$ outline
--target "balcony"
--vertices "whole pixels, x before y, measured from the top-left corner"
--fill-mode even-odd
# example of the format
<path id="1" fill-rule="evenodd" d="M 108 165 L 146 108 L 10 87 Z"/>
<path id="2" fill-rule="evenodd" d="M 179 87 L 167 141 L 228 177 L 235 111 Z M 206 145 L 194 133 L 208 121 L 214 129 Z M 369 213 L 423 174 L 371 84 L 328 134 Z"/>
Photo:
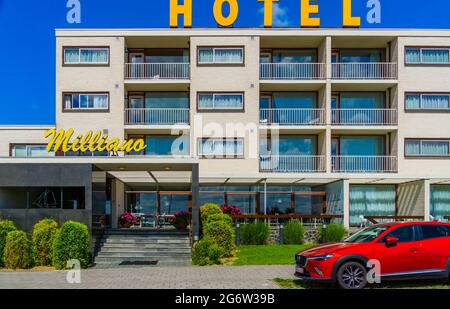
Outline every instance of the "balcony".
<path id="1" fill-rule="evenodd" d="M 324 125 L 326 121 L 325 122 L 326 114 L 325 109 L 305 109 L 289 108 L 283 109 L 273 108 L 271 109 L 260 109 L 260 123 L 263 124 L 291 125 Z"/>
<path id="2" fill-rule="evenodd" d="M 355 109 L 332 109 L 332 125 L 349 126 L 396 126 L 398 123 L 397 113 L 398 113 L 396 109 L 361 109 L 359 108 Z"/>
<path id="3" fill-rule="evenodd" d="M 167 125 L 184 124 L 188 125 L 190 122 L 189 118 L 190 112 L 188 108 L 129 108 L 125 110 L 125 125 Z"/>
<path id="4" fill-rule="evenodd" d="M 397 164 L 397 156 L 332 156 L 332 172 L 335 173 L 395 173 L 398 171 Z"/>
<path id="5" fill-rule="evenodd" d="M 397 63 L 387 62 L 382 62 L 378 63 L 372 62 L 374 63 L 332 63 L 332 79 L 345 80 L 394 80 L 398 78 L 397 67 Z"/>
<path id="6" fill-rule="evenodd" d="M 125 79 L 128 80 L 189 80 L 190 76 L 190 63 L 125 63 Z"/>
<path id="7" fill-rule="evenodd" d="M 321 173 L 326 171 L 325 162 L 325 156 L 301 155 L 260 155 L 260 172 L 277 173 Z"/>
<path id="8" fill-rule="evenodd" d="M 260 79 L 263 80 L 322 80 L 326 78 L 326 64 L 322 63 L 262 63 L 260 66 Z"/>

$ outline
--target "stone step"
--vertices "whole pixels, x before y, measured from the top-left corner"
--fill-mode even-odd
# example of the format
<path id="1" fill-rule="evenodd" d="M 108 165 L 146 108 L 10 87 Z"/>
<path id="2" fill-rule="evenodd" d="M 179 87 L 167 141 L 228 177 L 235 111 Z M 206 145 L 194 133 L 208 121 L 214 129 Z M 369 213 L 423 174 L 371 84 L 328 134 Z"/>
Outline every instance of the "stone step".
<path id="1" fill-rule="evenodd" d="M 191 254 L 191 249 L 189 248 L 148 248 L 137 247 L 133 248 L 103 248 L 99 251 L 103 254 L 106 253 L 127 253 L 131 254 L 142 253 L 155 253 L 160 254 L 158 253 L 175 254 Z"/>
<path id="2" fill-rule="evenodd" d="M 110 256 L 119 257 L 190 257 L 191 255 L 191 251 L 170 252 L 164 251 L 145 251 L 141 250 L 131 251 L 105 251 L 101 250 L 98 254 L 97 256 L 100 257 L 106 257 Z"/>
<path id="3" fill-rule="evenodd" d="M 190 258 L 182 257 L 184 258 L 164 257 L 98 257 L 94 260 L 96 264 L 119 264 L 125 262 L 135 261 L 142 262 L 146 262 L 153 263 L 149 266 L 156 264 L 167 263 L 181 263 L 189 265 L 192 263 Z"/>
<path id="4" fill-rule="evenodd" d="M 181 261 L 177 260 L 172 261 L 170 260 L 165 260 L 163 261 L 157 261 L 157 263 L 152 265 L 144 265 L 140 264 L 136 265 L 121 265 L 122 261 L 110 262 L 106 262 L 100 261 L 95 263 L 94 268 L 99 269 L 123 268 L 129 268 L 162 267 L 182 267 L 191 266 L 192 264 L 190 260 L 185 260 Z M 146 262 L 145 259 L 144 262 Z"/>
<path id="5" fill-rule="evenodd" d="M 139 235 L 148 236 L 156 236 L 160 237 L 171 236 L 184 236 L 189 237 L 189 233 L 185 231 L 152 231 L 144 230 L 135 229 L 131 230 L 106 230 L 103 235 L 132 235 L 141 236 Z"/>
<path id="6" fill-rule="evenodd" d="M 119 243 L 105 242 L 100 245 L 99 248 L 120 248 L 126 250 L 135 248 L 154 249 L 160 248 L 177 249 L 191 249 L 191 248 L 190 244 L 170 243 L 142 243 L 138 244 L 134 243 Z"/>

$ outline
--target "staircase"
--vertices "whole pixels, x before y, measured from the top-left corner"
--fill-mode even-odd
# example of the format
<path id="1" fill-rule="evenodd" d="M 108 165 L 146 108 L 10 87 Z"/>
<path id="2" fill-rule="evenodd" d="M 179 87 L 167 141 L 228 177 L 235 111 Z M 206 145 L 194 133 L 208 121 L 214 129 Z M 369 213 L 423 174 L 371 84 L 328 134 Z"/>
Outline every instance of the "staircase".
<path id="1" fill-rule="evenodd" d="M 100 268 L 105 268 L 143 266 L 186 266 L 191 265 L 191 248 L 188 232 L 170 231 L 157 231 L 125 229 L 113 229 L 104 231 L 103 236 L 96 246 L 94 257 L 95 267 Z"/>

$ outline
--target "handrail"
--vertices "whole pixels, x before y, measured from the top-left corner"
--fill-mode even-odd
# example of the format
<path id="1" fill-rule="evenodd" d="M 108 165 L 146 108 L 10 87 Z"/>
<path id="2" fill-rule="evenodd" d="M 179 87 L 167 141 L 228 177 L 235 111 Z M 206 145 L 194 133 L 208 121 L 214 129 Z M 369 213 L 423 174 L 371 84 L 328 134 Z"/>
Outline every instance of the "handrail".
<path id="1" fill-rule="evenodd" d="M 156 80 L 163 79 L 186 80 L 190 78 L 190 63 L 125 63 L 125 79 L 134 80 L 147 79 Z"/>
<path id="2" fill-rule="evenodd" d="M 189 108 L 126 108 L 125 111 L 125 125 L 165 125 L 186 124 L 191 123 L 189 118 L 190 112 Z"/>
<path id="3" fill-rule="evenodd" d="M 397 79 L 398 77 L 397 63 L 393 62 L 375 62 L 371 63 L 332 63 L 332 78 L 336 79 Z"/>
<path id="4" fill-rule="evenodd" d="M 394 173 L 398 171 L 397 162 L 397 156 L 332 156 L 332 173 L 366 173 L 368 172 L 373 173 Z"/>
<path id="5" fill-rule="evenodd" d="M 317 155 L 260 155 L 260 172 L 275 172 L 279 173 L 302 172 L 309 172 L 314 173 L 321 172 L 325 172 L 326 170 L 325 156 Z"/>
<path id="6" fill-rule="evenodd" d="M 398 113 L 397 109 L 362 109 L 364 108 L 344 109 L 340 108 L 338 109 L 332 109 L 332 125 L 372 125 L 374 126 L 379 125 L 398 125 Z"/>
<path id="7" fill-rule="evenodd" d="M 417 220 L 423 220 L 426 218 L 423 216 L 391 216 L 388 215 L 384 216 L 364 216 L 364 218 L 374 224 L 378 224 L 379 223 L 377 220 L 377 219 L 382 220 L 389 220 L 398 221 Z"/>
<path id="8" fill-rule="evenodd" d="M 260 111 L 260 123 L 264 124 L 295 125 L 324 125 L 326 122 L 326 109 L 312 108 L 270 108 L 264 109 L 263 107 Z"/>
<path id="9" fill-rule="evenodd" d="M 325 74 L 326 64 L 324 63 L 260 63 L 260 78 L 263 80 L 313 80 L 324 79 L 326 78 Z"/>
<path id="10" fill-rule="evenodd" d="M 318 215 L 298 214 L 265 214 L 267 215 L 261 214 L 247 214 L 243 215 L 232 215 L 233 220 L 252 219 L 326 219 L 343 218 L 343 215 L 325 214 Z"/>

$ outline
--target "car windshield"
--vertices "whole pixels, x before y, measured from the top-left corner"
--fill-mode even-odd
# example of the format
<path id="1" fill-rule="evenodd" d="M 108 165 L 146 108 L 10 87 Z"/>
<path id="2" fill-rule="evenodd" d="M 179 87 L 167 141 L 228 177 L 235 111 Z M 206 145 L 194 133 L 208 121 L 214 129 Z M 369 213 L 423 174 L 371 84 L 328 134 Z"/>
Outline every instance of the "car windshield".
<path id="1" fill-rule="evenodd" d="M 373 226 L 366 228 L 356 233 L 344 240 L 344 242 L 351 243 L 366 243 L 371 241 L 378 237 L 379 235 L 388 229 L 388 226 Z"/>

